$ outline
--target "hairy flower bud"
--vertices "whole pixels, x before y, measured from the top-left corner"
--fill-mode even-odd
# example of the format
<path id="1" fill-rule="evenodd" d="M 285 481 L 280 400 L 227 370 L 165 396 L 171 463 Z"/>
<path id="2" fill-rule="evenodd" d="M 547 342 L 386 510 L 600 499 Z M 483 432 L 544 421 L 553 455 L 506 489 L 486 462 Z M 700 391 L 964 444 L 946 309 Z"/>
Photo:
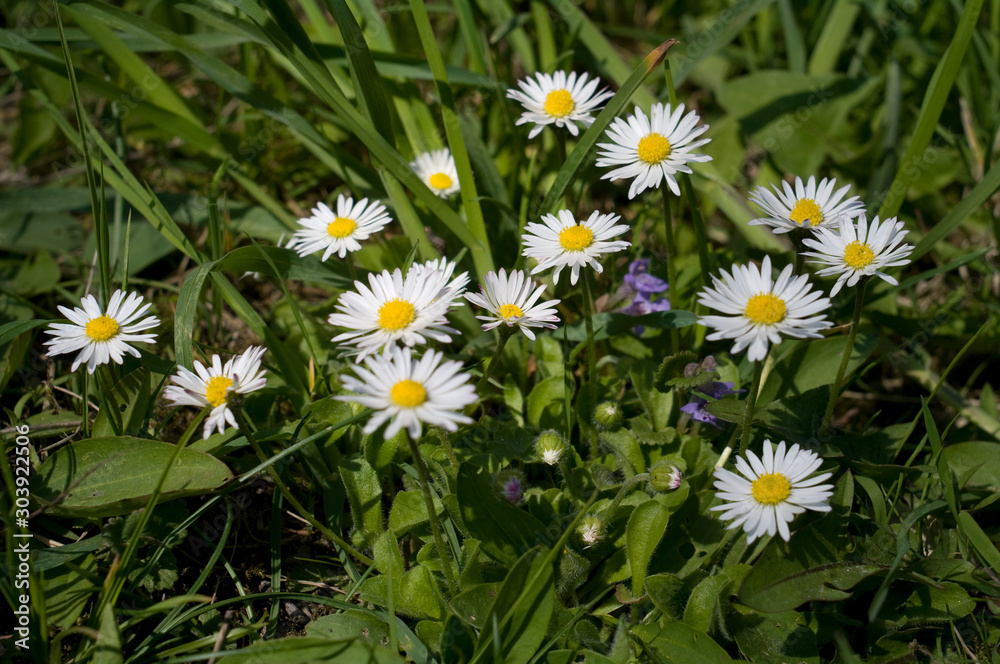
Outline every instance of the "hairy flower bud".
<path id="1" fill-rule="evenodd" d="M 592 546 L 600 541 L 604 535 L 604 525 L 600 518 L 596 516 L 586 516 L 580 523 L 577 530 L 587 548 Z"/>
<path id="2" fill-rule="evenodd" d="M 541 433 L 538 438 L 535 446 L 537 454 L 542 461 L 549 465 L 553 465 L 557 464 L 566 450 L 566 443 L 562 436 L 555 430 L 551 429 Z"/>
<path id="3" fill-rule="evenodd" d="M 662 462 L 650 470 L 650 483 L 654 490 L 661 492 L 673 491 L 680 487 L 683 479 L 683 473 L 678 467 L 668 463 Z"/>
<path id="4" fill-rule="evenodd" d="M 619 404 L 613 401 L 607 401 L 598 405 L 595 411 L 595 421 L 598 428 L 604 430 L 615 430 L 621 427 L 624 416 L 621 408 Z"/>

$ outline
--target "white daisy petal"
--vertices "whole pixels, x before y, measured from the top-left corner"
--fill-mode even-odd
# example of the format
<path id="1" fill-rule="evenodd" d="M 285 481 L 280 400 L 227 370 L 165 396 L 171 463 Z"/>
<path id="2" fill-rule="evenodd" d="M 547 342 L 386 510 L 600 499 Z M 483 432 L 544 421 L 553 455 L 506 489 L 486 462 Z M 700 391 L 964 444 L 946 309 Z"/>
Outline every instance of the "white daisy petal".
<path id="1" fill-rule="evenodd" d="M 133 292 L 127 296 L 119 289 L 110 298 L 107 310 L 102 310 L 93 295 L 88 295 L 81 300 L 81 307 L 72 310 L 59 306 L 59 310 L 70 320 L 72 324 L 56 323 L 50 324 L 46 332 L 54 337 L 43 344 L 48 346 L 48 356 L 79 352 L 71 368 L 74 372 L 81 364 L 86 363 L 88 372 L 93 374 L 98 365 L 113 362 L 121 365 L 126 353 L 139 358 L 140 352 L 128 344 L 136 342 L 155 343 L 156 334 L 134 334 L 159 325 L 160 321 L 156 316 L 142 317 L 152 304 L 142 304 L 143 297 Z"/>
<path id="2" fill-rule="evenodd" d="M 518 81 L 518 89 L 509 89 L 506 96 L 521 103 L 525 111 L 515 124 L 535 123 L 528 137 L 533 138 L 547 126 L 566 128 L 574 137 L 579 134 L 579 125 L 586 127 L 594 122 L 593 113 L 599 111 L 607 100 L 614 96 L 614 92 L 605 88 L 598 92 L 599 80 L 595 78 L 588 81 L 588 73 L 577 74 L 558 71 L 553 74 L 537 73 L 534 78 L 529 78 Z"/>
<path id="3" fill-rule="evenodd" d="M 909 244 L 900 245 L 908 231 L 903 229 L 904 223 L 893 217 L 882 221 L 877 216 L 869 223 L 863 211 L 857 218 L 857 225 L 846 217 L 841 217 L 838 224 L 840 233 L 836 234 L 825 228 L 815 229 L 813 237 L 803 239 L 804 246 L 814 250 L 802 252 L 811 259 L 807 262 L 825 266 L 816 273 L 822 276 L 837 276 L 838 280 L 831 291 L 831 295 L 835 295 L 845 283 L 850 287 L 855 286 L 862 277 L 876 276 L 892 284 L 897 284 L 896 279 L 882 272 L 882 268 L 902 266 L 910 263 L 909 256 L 915 247 Z"/>
<path id="4" fill-rule="evenodd" d="M 769 343 L 778 344 L 782 337 L 807 338 L 820 338 L 819 331 L 833 326 L 821 314 L 830 308 L 831 302 L 816 291 L 812 291 L 805 276 L 792 277 L 790 265 L 773 282 L 770 258 L 765 256 L 759 271 L 753 263 L 747 266 L 733 265 L 731 274 L 720 269 L 721 279 L 712 275 L 713 286 L 705 288 L 698 296 L 701 304 L 728 315 L 708 315 L 699 317 L 699 323 L 715 330 L 707 340 L 734 339 L 733 354 L 749 347 L 748 359 L 755 361 L 763 360 L 769 349 Z"/>
<path id="5" fill-rule="evenodd" d="M 448 148 L 424 153 L 417 156 L 410 166 L 425 184 L 438 196 L 444 198 L 448 197 L 460 190 L 459 181 L 455 162 Z"/>
<path id="6" fill-rule="evenodd" d="M 214 429 L 223 434 L 227 422 L 233 426 L 238 426 L 234 414 L 227 403 L 233 394 L 246 394 L 266 386 L 265 370 L 261 368 L 261 360 L 267 348 L 251 346 L 239 356 L 231 359 L 224 366 L 219 355 L 214 355 L 211 362 L 211 368 L 207 368 L 198 361 L 194 361 L 195 374 L 184 367 L 178 367 L 178 373 L 170 377 L 174 384 L 165 388 L 163 395 L 177 406 L 184 405 L 213 408 L 206 420 L 203 435 L 207 439 Z"/>
<path id="7" fill-rule="evenodd" d="M 684 104 L 672 109 L 670 104 L 655 103 L 651 108 L 649 117 L 639 108 L 625 120 L 615 119 L 605 133 L 610 142 L 597 144 L 600 149 L 596 165 L 600 167 L 616 167 L 601 179 L 633 179 L 629 192 L 630 200 L 648 188 L 659 188 L 664 182 L 676 196 L 680 192 L 675 173 L 691 173 L 688 162 L 702 162 L 712 160 L 710 156 L 690 151 L 707 143 L 710 139 L 695 140 L 708 129 L 708 125 L 696 126 L 700 118 L 694 110 L 684 115 Z"/>
<path id="8" fill-rule="evenodd" d="M 751 220 L 749 225 L 769 225 L 775 234 L 785 233 L 803 228 L 836 227 L 842 219 L 852 220 L 864 213 L 864 206 L 857 195 L 841 202 L 851 186 L 846 186 L 834 193 L 835 179 L 823 179 L 817 184 L 814 176 L 810 176 L 808 183 L 804 185 L 800 177 L 795 178 L 794 188 L 786 182 L 782 182 L 783 190 L 772 185 L 777 196 L 760 185 L 749 197 L 767 216 Z"/>
<path id="9" fill-rule="evenodd" d="M 559 319 L 554 308 L 561 300 L 551 300 L 535 304 L 545 289 L 544 285 L 536 287 L 535 282 L 526 278 L 523 271 L 515 270 L 508 276 L 502 267 L 498 274 L 492 271 L 487 274 L 480 288 L 480 293 L 465 293 L 464 297 L 473 304 L 487 310 L 488 316 L 477 316 L 479 320 L 488 321 L 482 326 L 485 332 L 504 323 L 509 327 L 517 326 L 529 339 L 534 339 L 534 335 L 528 328 L 536 326 L 556 330 Z"/>
<path id="10" fill-rule="evenodd" d="M 746 460 L 740 457 L 735 458 L 737 469 L 752 481 L 748 482 L 724 468 L 714 469 L 716 496 L 723 500 L 723 504 L 711 507 L 710 511 L 721 511 L 720 520 L 733 521 L 727 528 L 742 527 L 748 536 L 748 543 L 765 534 L 772 536 L 778 534 L 787 542 L 790 537 L 789 524 L 796 515 L 808 510 L 825 512 L 830 511 L 829 502 L 834 486 L 828 484 L 816 486 L 817 482 L 830 478 L 830 473 L 807 479 L 801 472 L 802 466 L 816 469 L 821 461 L 815 453 L 798 449 L 794 445 L 786 455 L 783 441 L 775 452 L 770 440 L 765 440 L 763 460 L 758 459 L 753 453 L 747 451 Z"/>
<path id="11" fill-rule="evenodd" d="M 361 241 L 382 230 L 391 220 L 385 206 L 376 201 L 369 204 L 368 199 L 363 199 L 355 203 L 353 198 L 339 195 L 336 207 L 337 211 L 336 215 L 325 203 L 320 203 L 312 210 L 313 217 L 299 219 L 300 228 L 285 246 L 294 250 L 302 257 L 322 250 L 321 260 L 325 261 L 335 253 L 342 259 L 346 257 L 347 253 L 359 250 Z"/>
<path id="12" fill-rule="evenodd" d="M 524 247 L 521 255 L 539 260 L 531 275 L 554 267 L 553 282 L 558 283 L 559 274 L 564 267 L 571 267 L 571 285 L 577 282 L 581 267 L 588 266 L 600 273 L 603 269 L 598 260 L 603 254 L 621 251 L 632 245 L 629 241 L 611 239 L 625 233 L 630 227 L 614 224 L 620 219 L 620 215 L 593 212 L 587 220 L 578 222 L 570 210 L 561 210 L 555 215 L 547 214 L 542 216 L 541 223 L 529 222 L 522 237 Z"/>
<path id="13" fill-rule="evenodd" d="M 373 433 L 387 420 L 392 419 L 384 433 L 385 438 L 390 439 L 404 426 L 413 440 L 419 438 L 422 429 L 421 423 L 442 427 L 450 431 L 457 430 L 458 425 L 473 421 L 461 412 L 467 406 L 475 402 L 477 398 L 474 386 L 469 383 L 469 375 L 461 371 L 461 363 L 454 361 L 442 362 L 443 354 L 429 349 L 420 360 L 413 358 L 411 348 L 391 346 L 380 355 L 371 356 L 365 359 L 365 367 L 354 366 L 357 377 L 346 375 L 342 377 L 343 386 L 360 396 L 337 396 L 338 400 L 358 402 L 377 411 L 364 429 L 366 433 Z"/>

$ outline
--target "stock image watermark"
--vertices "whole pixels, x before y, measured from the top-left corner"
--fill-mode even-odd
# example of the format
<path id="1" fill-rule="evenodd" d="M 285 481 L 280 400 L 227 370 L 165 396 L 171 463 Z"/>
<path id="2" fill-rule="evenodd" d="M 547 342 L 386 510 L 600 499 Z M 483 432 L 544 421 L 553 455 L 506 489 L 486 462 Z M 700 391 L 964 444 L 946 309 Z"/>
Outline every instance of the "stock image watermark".
<path id="1" fill-rule="evenodd" d="M 13 574 L 15 594 L 14 599 L 14 621 L 13 630 L 15 637 L 14 643 L 18 650 L 27 650 L 30 642 L 30 617 L 31 551 L 30 542 L 31 534 L 27 531 L 29 524 L 30 482 L 30 452 L 29 425 L 17 425 L 12 467 L 14 478 L 14 491 L 15 497 L 12 517 L 9 522 L 16 528 L 13 534 L 15 541 L 13 553 L 16 566 Z"/>

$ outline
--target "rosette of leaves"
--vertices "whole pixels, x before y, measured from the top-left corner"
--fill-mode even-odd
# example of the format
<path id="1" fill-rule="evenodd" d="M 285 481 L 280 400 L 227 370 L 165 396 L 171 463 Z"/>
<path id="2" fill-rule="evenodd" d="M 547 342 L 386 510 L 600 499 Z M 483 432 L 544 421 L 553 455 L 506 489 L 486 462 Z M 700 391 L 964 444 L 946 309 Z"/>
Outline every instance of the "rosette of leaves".
<path id="1" fill-rule="evenodd" d="M 654 378 L 654 387 L 661 392 L 667 392 L 673 389 L 688 391 L 702 386 L 719 379 L 717 364 L 712 356 L 708 356 L 699 362 L 697 354 L 692 351 L 683 351 L 664 358 Z"/>

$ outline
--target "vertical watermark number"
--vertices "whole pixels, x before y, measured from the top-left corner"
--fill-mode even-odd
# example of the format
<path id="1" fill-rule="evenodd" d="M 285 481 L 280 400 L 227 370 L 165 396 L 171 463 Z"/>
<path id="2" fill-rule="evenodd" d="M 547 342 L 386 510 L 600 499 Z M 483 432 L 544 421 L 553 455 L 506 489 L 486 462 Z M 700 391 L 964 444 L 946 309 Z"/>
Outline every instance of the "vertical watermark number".
<path id="1" fill-rule="evenodd" d="M 16 558 L 16 570 L 14 574 L 14 587 L 16 592 L 14 613 L 15 617 L 14 631 L 16 636 L 15 644 L 18 649 L 27 650 L 29 645 L 31 552 L 30 548 L 31 534 L 28 530 L 29 524 L 30 441 L 28 425 L 20 425 L 16 427 L 17 434 L 14 451 L 13 470 L 15 481 L 15 495 L 12 524 L 15 526 L 13 535 L 15 539 L 14 554 Z"/>

